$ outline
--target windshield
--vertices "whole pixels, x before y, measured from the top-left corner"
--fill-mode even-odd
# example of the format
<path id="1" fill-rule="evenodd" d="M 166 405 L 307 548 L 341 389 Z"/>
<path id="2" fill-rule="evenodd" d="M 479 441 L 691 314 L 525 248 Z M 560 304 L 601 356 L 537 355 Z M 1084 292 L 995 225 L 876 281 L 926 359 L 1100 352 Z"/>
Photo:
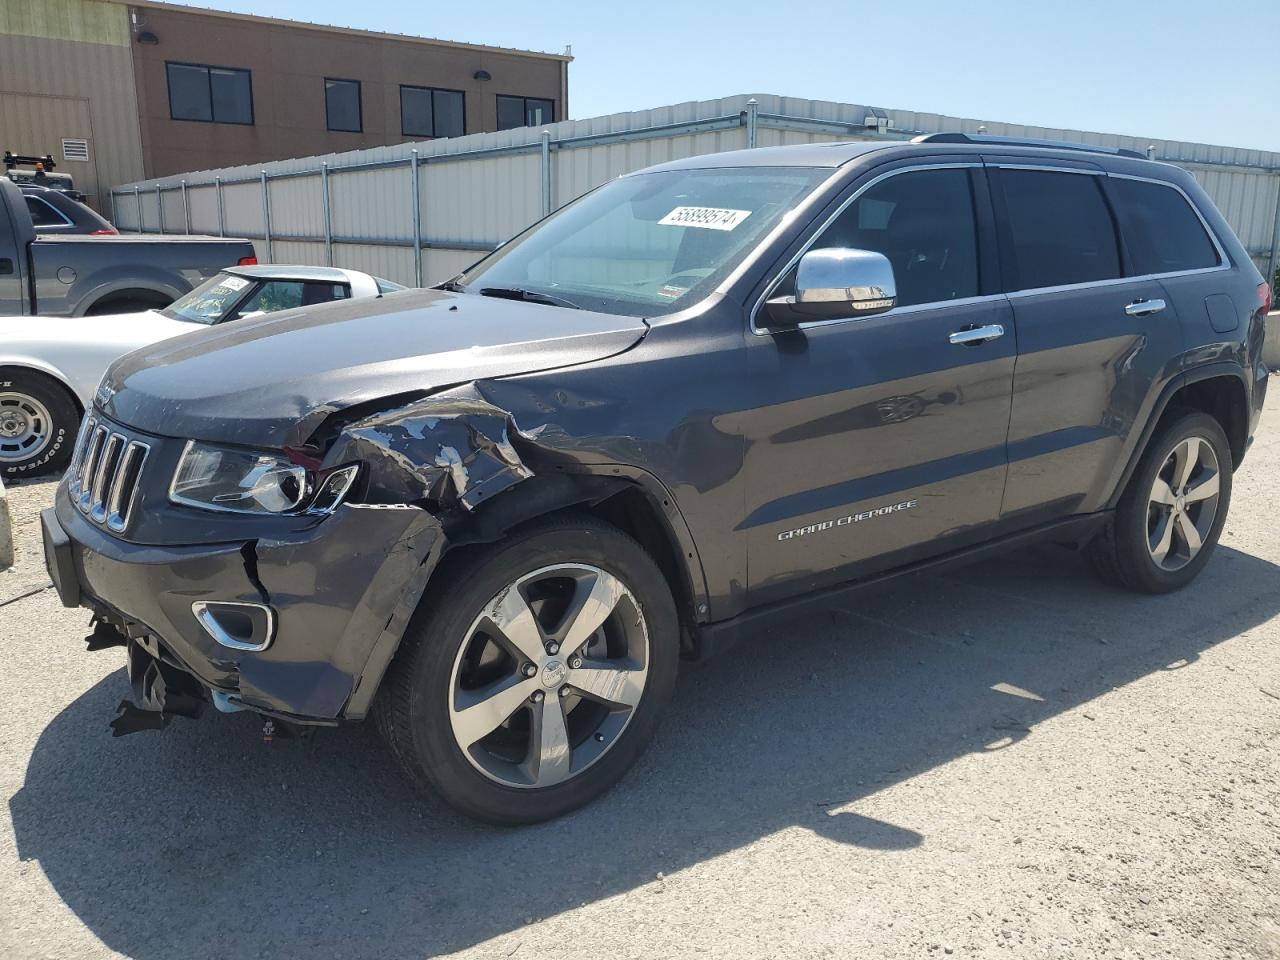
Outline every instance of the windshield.
<path id="1" fill-rule="evenodd" d="M 799 199 L 831 173 L 826 169 L 773 167 L 677 170 L 637 175 L 616 180 L 574 202 L 461 274 L 452 284 L 468 292 L 507 296 L 634 316 L 660 316 L 692 305 L 712 290 Z"/>
<path id="2" fill-rule="evenodd" d="M 165 316 L 173 319 L 202 324 L 216 324 L 241 299 L 252 284 L 248 279 L 224 273 L 219 273 L 172 303 L 160 312 Z"/>
<path id="3" fill-rule="evenodd" d="M 251 279 L 227 273 L 220 273 L 171 304 L 161 312 L 171 319 L 211 325 L 225 321 L 350 298 L 349 284 L 297 280 Z"/>

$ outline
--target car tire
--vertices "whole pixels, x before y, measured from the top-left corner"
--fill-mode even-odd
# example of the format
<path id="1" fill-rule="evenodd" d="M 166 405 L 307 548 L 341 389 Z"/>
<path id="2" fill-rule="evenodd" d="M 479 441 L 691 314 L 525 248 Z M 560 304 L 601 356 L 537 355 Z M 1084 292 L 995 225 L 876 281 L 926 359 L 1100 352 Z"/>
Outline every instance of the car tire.
<path id="1" fill-rule="evenodd" d="M 55 380 L 41 373 L 22 369 L 0 368 L 0 477 L 10 480 L 59 472 L 66 468 L 72 455 L 80 417 L 78 407 L 70 392 Z"/>
<path id="2" fill-rule="evenodd" d="M 438 575 L 413 618 L 375 701 L 374 720 L 398 763 L 416 785 L 436 792 L 455 808 L 476 819 L 502 825 L 530 824 L 557 817 L 588 803 L 619 780 L 648 744 L 673 691 L 679 657 L 679 624 L 673 597 L 662 572 L 639 544 L 621 531 L 586 515 L 569 514 L 529 526 L 492 546 L 469 548 Z"/>
<path id="3" fill-rule="evenodd" d="M 1192 411 L 1174 415 L 1151 439 L 1125 489 L 1110 521 L 1088 547 L 1088 556 L 1101 578 L 1130 590 L 1157 594 L 1179 589 L 1194 579 L 1212 555 L 1227 515 L 1231 496 L 1233 460 L 1228 441 L 1219 421 L 1204 412 Z"/>

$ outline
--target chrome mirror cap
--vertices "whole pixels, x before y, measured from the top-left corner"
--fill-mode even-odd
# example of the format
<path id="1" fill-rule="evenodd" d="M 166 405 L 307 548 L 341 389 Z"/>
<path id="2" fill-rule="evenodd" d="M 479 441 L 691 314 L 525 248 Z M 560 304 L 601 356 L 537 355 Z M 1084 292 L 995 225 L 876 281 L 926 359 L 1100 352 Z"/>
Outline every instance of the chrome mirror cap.
<path id="1" fill-rule="evenodd" d="M 795 296 L 772 298 L 766 303 L 772 326 L 785 327 L 816 319 L 842 319 L 873 316 L 891 310 L 897 303 L 896 284 L 892 265 L 883 254 L 866 250 L 846 248 L 826 248 L 807 251 L 796 266 Z"/>
<path id="2" fill-rule="evenodd" d="M 799 307 L 823 304 L 838 304 L 849 307 L 855 315 L 867 315 L 886 311 L 896 304 L 896 284 L 892 265 L 883 254 L 866 250 L 843 248 L 829 248 L 809 251 L 801 259 L 797 267 L 796 302 Z"/>

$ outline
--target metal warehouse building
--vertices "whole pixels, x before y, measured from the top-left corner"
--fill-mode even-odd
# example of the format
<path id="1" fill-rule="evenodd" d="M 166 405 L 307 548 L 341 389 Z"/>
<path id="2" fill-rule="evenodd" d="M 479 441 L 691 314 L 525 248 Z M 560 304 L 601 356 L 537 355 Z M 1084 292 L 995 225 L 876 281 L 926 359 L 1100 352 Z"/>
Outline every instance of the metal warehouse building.
<path id="1" fill-rule="evenodd" d="M 1280 238 L 1280 153 L 1065 129 L 1054 129 L 760 94 L 680 104 L 643 111 L 439 140 L 190 173 L 132 184 L 112 196 L 114 219 L 123 230 L 199 232 L 251 237 L 261 258 L 278 262 L 329 263 L 365 270 L 409 284 L 442 281 L 556 207 L 621 174 L 670 159 L 747 147 L 843 140 L 907 139 L 917 134 L 948 131 L 1067 141 L 1132 149 L 1185 167 L 1204 185 L 1266 276 L 1275 276 Z"/>
<path id="2" fill-rule="evenodd" d="M 346 151 L 386 144 L 549 123 L 566 116 L 568 56 L 346 29 L 137 0 L 5 0 L 0 3 L 0 149 L 27 155 L 53 154 L 59 172 L 69 173 L 97 207 L 105 209 L 109 188 L 144 177 L 165 176 L 200 166 L 240 164 L 329 151 Z"/>

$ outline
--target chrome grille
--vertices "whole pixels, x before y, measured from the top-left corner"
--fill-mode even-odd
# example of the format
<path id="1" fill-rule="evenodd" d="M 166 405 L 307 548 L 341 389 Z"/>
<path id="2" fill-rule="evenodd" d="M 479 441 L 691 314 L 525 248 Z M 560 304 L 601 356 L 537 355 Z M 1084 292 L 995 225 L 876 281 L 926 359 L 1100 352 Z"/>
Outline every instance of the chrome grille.
<path id="1" fill-rule="evenodd" d="M 149 445 L 112 430 L 109 425 L 90 415 L 84 420 L 71 464 L 69 490 L 72 499 L 79 510 L 93 521 L 117 532 L 126 530 L 140 484 L 143 468 L 150 449 Z"/>

